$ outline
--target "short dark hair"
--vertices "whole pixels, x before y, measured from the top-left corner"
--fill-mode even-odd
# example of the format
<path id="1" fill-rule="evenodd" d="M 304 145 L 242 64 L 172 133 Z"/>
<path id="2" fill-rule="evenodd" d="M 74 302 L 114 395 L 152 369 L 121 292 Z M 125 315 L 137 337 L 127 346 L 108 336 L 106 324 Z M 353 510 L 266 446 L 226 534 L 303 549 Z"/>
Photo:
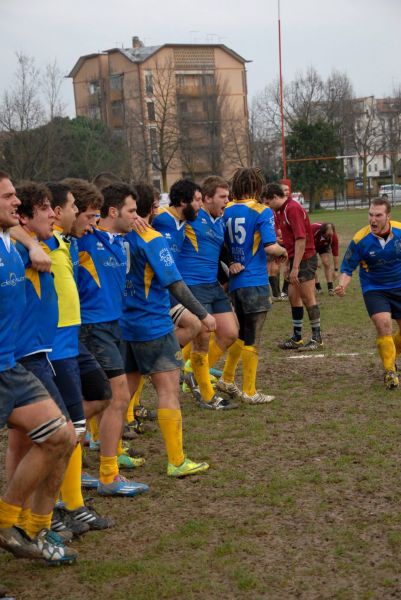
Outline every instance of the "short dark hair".
<path id="1" fill-rule="evenodd" d="M 322 235 L 325 235 L 329 226 L 331 226 L 334 233 L 335 231 L 335 227 L 334 223 L 330 222 L 325 222 L 321 224 L 320 231 Z"/>
<path id="2" fill-rule="evenodd" d="M 57 182 L 47 182 L 46 187 L 50 190 L 51 194 L 51 205 L 53 209 L 58 206 L 63 208 L 67 202 L 67 197 L 71 190 L 67 185 Z"/>
<path id="3" fill-rule="evenodd" d="M 100 190 L 114 183 L 120 183 L 122 180 L 118 176 L 111 172 L 104 171 L 100 173 L 93 178 L 92 183 Z"/>
<path id="4" fill-rule="evenodd" d="M 265 184 L 265 180 L 260 168 L 256 167 L 244 167 L 236 170 L 233 176 L 231 184 L 232 189 L 232 193 L 235 199 L 240 200 L 248 198 L 253 198 L 259 200 L 262 189 Z"/>
<path id="5" fill-rule="evenodd" d="M 263 187 L 260 198 L 265 198 L 268 200 L 272 199 L 275 195 L 281 198 L 285 196 L 283 191 L 282 186 L 276 183 L 272 183 Z"/>
<path id="6" fill-rule="evenodd" d="M 377 198 L 371 199 L 370 206 L 379 206 L 383 205 L 386 206 L 386 212 L 387 214 L 391 213 L 391 204 L 389 200 L 386 198 L 381 197 Z"/>
<path id="7" fill-rule="evenodd" d="M 202 191 L 200 186 L 191 180 L 187 179 L 180 179 L 175 182 L 171 187 L 169 196 L 170 200 L 170 205 L 175 206 L 180 206 L 181 202 L 189 204 L 193 201 L 194 195 L 196 191 Z"/>
<path id="8" fill-rule="evenodd" d="M 75 199 L 75 202 L 78 209 L 78 214 L 86 211 L 90 207 L 96 209 L 100 209 L 103 203 L 103 196 L 97 187 L 93 184 L 83 179 L 75 178 L 64 178 L 61 183 L 66 184 L 69 188 Z"/>
<path id="9" fill-rule="evenodd" d="M 51 190 L 43 184 L 31 181 L 26 181 L 18 184 L 16 188 L 16 194 L 21 203 L 17 208 L 18 213 L 32 219 L 34 215 L 34 209 L 37 207 L 41 207 L 48 200 L 51 204 L 52 198 Z"/>
<path id="10" fill-rule="evenodd" d="M 103 197 L 103 204 L 100 210 L 100 214 L 102 218 L 106 218 L 109 212 L 109 208 L 113 207 L 118 209 L 120 212 L 124 205 L 125 201 L 128 196 L 132 196 L 135 200 L 137 196 L 135 189 L 127 184 L 123 183 L 114 183 L 102 189 Z"/>
<path id="11" fill-rule="evenodd" d="M 9 173 L 8 175 L 6 172 L 0 170 L 0 181 L 4 179 L 10 179 Z"/>
<path id="12" fill-rule="evenodd" d="M 137 195 L 137 211 L 138 215 L 144 218 L 148 216 L 151 212 L 155 196 L 155 189 L 150 185 L 145 182 L 140 182 L 135 184 L 135 187 Z"/>

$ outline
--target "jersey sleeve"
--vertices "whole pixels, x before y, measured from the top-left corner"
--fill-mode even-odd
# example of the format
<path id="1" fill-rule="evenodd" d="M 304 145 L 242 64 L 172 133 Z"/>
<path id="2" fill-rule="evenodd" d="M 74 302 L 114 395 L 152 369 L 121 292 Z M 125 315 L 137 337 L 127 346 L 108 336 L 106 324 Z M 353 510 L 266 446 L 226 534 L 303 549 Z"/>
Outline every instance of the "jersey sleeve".
<path id="1" fill-rule="evenodd" d="M 344 256 L 341 266 L 340 271 L 352 277 L 353 272 L 357 267 L 361 259 L 359 253 L 358 247 L 354 240 L 352 240 L 349 245 Z"/>
<path id="2" fill-rule="evenodd" d="M 165 240 L 162 236 L 156 237 L 146 244 L 146 258 L 155 274 L 159 280 L 162 286 L 166 287 L 177 281 L 181 280 L 182 278 L 176 266 L 172 255 Z"/>
<path id="3" fill-rule="evenodd" d="M 331 248 L 333 256 L 338 257 L 339 255 L 339 242 L 337 234 L 334 231 L 332 238 L 331 244 Z"/>
<path id="4" fill-rule="evenodd" d="M 261 236 L 261 240 L 264 245 L 269 244 L 276 242 L 275 222 L 274 215 L 271 209 L 267 208 L 259 215 L 258 221 L 258 227 Z"/>

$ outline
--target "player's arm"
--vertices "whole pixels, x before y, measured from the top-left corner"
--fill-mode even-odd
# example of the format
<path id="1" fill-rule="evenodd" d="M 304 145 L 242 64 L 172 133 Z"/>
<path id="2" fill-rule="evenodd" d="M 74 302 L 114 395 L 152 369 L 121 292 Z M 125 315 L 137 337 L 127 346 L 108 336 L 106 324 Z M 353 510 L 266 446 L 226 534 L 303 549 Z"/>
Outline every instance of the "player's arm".
<path id="1" fill-rule="evenodd" d="M 37 240 L 33 238 L 19 225 L 18 225 L 10 229 L 10 234 L 13 239 L 19 242 L 28 250 L 31 263 L 33 269 L 40 272 L 51 272 L 51 259 L 42 248 Z"/>
<path id="2" fill-rule="evenodd" d="M 209 332 L 215 331 L 216 327 L 216 323 L 214 317 L 208 313 L 204 307 L 194 296 L 183 280 L 179 280 L 167 286 L 170 293 L 188 310 L 199 318 L 199 319 Z"/>
<path id="3" fill-rule="evenodd" d="M 274 242 L 275 243 L 269 243 L 264 245 L 264 249 L 266 254 L 275 258 L 279 258 L 285 261 L 288 257 L 286 249 L 278 243 Z"/>
<path id="4" fill-rule="evenodd" d="M 338 275 L 339 267 L 339 241 L 336 232 L 334 232 L 333 235 L 331 245 L 332 254 L 333 260 L 333 264 L 335 275 L 336 276 Z"/>
<path id="5" fill-rule="evenodd" d="M 345 294 L 346 289 L 351 281 L 352 277 L 352 276 L 345 273 L 341 273 L 338 284 L 335 289 L 335 293 L 342 298 Z"/>

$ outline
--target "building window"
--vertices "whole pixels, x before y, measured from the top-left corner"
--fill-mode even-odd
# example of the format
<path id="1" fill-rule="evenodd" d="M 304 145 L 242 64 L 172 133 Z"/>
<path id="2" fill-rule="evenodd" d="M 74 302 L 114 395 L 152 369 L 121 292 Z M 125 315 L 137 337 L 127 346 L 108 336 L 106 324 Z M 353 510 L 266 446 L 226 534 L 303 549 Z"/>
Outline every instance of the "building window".
<path id="1" fill-rule="evenodd" d="M 377 172 L 378 170 L 378 166 L 376 162 L 374 165 L 374 171 Z"/>
<path id="2" fill-rule="evenodd" d="M 122 100 L 118 100 L 111 103 L 112 116 L 115 118 L 122 118 L 124 114 L 124 107 L 123 102 Z"/>
<path id="3" fill-rule="evenodd" d="M 93 95 L 95 94 L 99 94 L 100 90 L 100 83 L 97 79 L 96 81 L 91 81 L 89 84 L 89 94 Z"/>
<path id="4" fill-rule="evenodd" d="M 101 111 L 99 106 L 92 106 L 88 107 L 88 117 L 91 119 L 97 120 L 101 120 Z"/>
<path id="5" fill-rule="evenodd" d="M 352 168 L 354 167 L 354 160 L 353 158 L 349 158 L 349 168 L 353 169 Z"/>
<path id="6" fill-rule="evenodd" d="M 146 72 L 145 75 L 145 92 L 148 94 L 153 94 L 153 77 L 151 72 Z"/>
<path id="7" fill-rule="evenodd" d="M 361 171 L 363 164 L 363 162 L 361 156 L 359 159 L 359 168 Z"/>
<path id="8" fill-rule="evenodd" d="M 176 83 L 177 87 L 185 87 L 186 83 L 186 76 L 181 74 L 177 74 L 179 75 L 176 75 Z"/>
<path id="9" fill-rule="evenodd" d="M 121 91 L 123 88 L 123 75 L 114 75 L 109 78 L 110 85 L 110 89 L 116 91 Z"/>
<path id="10" fill-rule="evenodd" d="M 368 171 L 371 172 L 372 170 L 370 163 L 368 166 Z"/>
<path id="11" fill-rule="evenodd" d="M 387 159 L 386 155 L 383 155 L 383 169 L 387 169 Z"/>
<path id="12" fill-rule="evenodd" d="M 149 121 L 154 121 L 156 120 L 155 115 L 155 107 L 154 102 L 147 102 L 147 106 L 148 118 Z"/>
<path id="13" fill-rule="evenodd" d="M 149 131 L 150 144 L 152 152 L 157 150 L 157 132 L 155 128 L 150 128 Z"/>
<path id="14" fill-rule="evenodd" d="M 154 188 L 156 188 L 160 193 L 161 189 L 161 184 L 160 179 L 153 179 L 152 183 Z"/>

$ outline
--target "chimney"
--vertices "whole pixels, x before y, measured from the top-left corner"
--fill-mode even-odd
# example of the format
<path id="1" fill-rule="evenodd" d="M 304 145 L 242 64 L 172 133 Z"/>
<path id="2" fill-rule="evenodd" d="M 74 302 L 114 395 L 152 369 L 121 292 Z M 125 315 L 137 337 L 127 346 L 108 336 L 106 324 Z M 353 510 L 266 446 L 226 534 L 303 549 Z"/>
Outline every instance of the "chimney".
<path id="1" fill-rule="evenodd" d="M 132 39 L 132 47 L 135 48 L 140 48 L 145 46 L 138 36 L 133 36 Z"/>

